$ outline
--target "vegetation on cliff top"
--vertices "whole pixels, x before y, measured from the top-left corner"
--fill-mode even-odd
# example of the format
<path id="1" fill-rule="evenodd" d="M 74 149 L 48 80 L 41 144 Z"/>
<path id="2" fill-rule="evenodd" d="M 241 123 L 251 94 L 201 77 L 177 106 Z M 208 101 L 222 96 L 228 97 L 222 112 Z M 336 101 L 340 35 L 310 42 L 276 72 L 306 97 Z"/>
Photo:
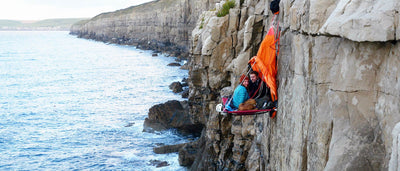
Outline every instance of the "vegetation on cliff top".
<path id="1" fill-rule="evenodd" d="M 220 10 L 218 11 L 217 16 L 218 17 L 222 17 L 228 14 L 229 14 L 229 10 L 235 6 L 235 2 L 234 0 L 230 0 L 226 2 L 225 2 Z"/>

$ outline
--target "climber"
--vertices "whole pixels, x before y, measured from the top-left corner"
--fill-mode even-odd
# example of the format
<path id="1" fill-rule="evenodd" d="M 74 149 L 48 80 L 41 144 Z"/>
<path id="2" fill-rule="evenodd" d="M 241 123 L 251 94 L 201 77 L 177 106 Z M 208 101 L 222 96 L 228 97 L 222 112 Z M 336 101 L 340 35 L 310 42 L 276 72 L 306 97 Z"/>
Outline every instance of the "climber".
<path id="1" fill-rule="evenodd" d="M 257 71 L 251 71 L 250 74 L 249 90 L 249 94 L 250 98 L 252 98 L 256 100 L 257 104 L 256 108 L 260 109 L 268 107 L 267 106 L 267 105 L 271 100 L 270 96 L 270 92 L 269 88 L 266 84 L 266 83 L 261 80 Z"/>
<path id="2" fill-rule="evenodd" d="M 249 79 L 246 75 L 242 75 L 240 78 L 240 83 L 234 91 L 232 99 L 225 105 L 225 109 L 228 111 L 233 111 L 238 109 L 240 104 L 246 101 L 249 97 L 248 90 L 247 90 L 249 83 Z"/>

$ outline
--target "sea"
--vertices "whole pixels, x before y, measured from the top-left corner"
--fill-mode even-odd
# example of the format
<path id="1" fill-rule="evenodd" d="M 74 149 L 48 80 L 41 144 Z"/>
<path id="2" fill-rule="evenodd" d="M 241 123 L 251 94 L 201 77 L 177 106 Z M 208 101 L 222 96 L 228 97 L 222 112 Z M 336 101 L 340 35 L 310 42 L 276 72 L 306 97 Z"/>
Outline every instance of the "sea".
<path id="1" fill-rule="evenodd" d="M 118 45 L 77 38 L 65 31 L 0 31 L 0 170 L 187 170 L 179 165 L 177 153 L 165 154 L 154 154 L 153 148 L 162 145 L 169 145 L 189 142 L 193 137 L 181 136 L 173 130 L 168 130 L 160 132 L 143 132 L 143 123 L 148 114 L 149 108 L 156 104 L 163 103 L 169 100 L 183 100 L 180 94 L 175 94 L 168 88 L 172 82 L 179 81 L 188 76 L 188 71 L 176 67 L 166 66 L 177 59 L 163 54 L 153 57 L 151 51 L 141 50 L 131 46 Z M 159 167 L 160 163 L 167 166 Z"/>

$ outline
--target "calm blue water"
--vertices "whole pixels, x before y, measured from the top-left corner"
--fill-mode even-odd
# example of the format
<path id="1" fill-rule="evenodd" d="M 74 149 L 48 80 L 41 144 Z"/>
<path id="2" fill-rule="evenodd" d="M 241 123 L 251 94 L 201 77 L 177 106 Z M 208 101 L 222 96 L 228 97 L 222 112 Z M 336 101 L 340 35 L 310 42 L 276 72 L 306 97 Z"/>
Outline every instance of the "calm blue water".
<path id="1" fill-rule="evenodd" d="M 179 166 L 177 154 L 168 154 L 164 155 L 154 154 L 152 150 L 158 143 L 173 144 L 187 142 L 187 138 L 181 137 L 170 131 L 158 133 L 142 133 L 144 120 L 147 116 L 148 110 L 151 106 L 172 99 L 182 100 L 180 96 L 172 93 L 167 86 L 174 81 L 180 81 L 187 76 L 187 71 L 181 70 L 175 67 L 168 67 L 167 64 L 174 62 L 174 58 L 161 56 L 152 57 L 150 51 L 142 51 L 129 46 L 109 45 L 99 42 L 76 38 L 65 32 L 0 32 L 0 170 L 184 170 Z M 151 160 L 167 161 L 171 166 L 159 168 L 150 164 Z"/>

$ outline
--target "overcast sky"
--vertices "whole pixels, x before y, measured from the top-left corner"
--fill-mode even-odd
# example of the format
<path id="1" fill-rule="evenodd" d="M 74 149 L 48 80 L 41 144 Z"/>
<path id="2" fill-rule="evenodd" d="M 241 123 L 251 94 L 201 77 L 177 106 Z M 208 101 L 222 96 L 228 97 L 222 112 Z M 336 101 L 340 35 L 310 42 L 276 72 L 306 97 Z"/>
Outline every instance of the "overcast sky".
<path id="1" fill-rule="evenodd" d="M 0 5 L 0 19 L 25 20 L 39 20 L 53 18 L 90 18 L 95 16 L 100 13 L 113 11 L 148 2 L 154 0 L 1 0 Z"/>

